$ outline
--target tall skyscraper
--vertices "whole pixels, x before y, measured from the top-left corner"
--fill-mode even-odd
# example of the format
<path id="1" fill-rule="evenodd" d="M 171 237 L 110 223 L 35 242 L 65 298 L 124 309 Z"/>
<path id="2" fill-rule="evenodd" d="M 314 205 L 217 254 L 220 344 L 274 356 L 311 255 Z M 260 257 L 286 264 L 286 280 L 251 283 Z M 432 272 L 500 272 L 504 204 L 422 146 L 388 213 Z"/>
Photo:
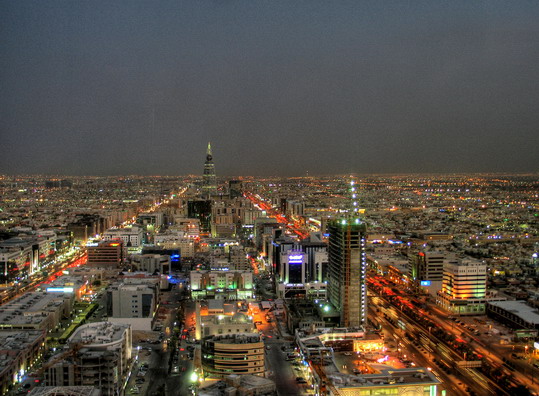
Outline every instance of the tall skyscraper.
<path id="1" fill-rule="evenodd" d="M 210 143 L 208 143 L 206 158 L 205 165 L 204 163 L 203 183 L 202 187 L 203 195 L 208 198 L 212 196 L 212 195 L 216 195 L 217 188 L 217 184 L 215 170 L 215 165 L 214 167 L 212 152 Z"/>
<path id="2" fill-rule="evenodd" d="M 340 313 L 340 325 L 346 327 L 354 327 L 365 326 L 367 319 L 366 258 L 365 247 L 366 225 L 359 220 L 354 183 L 352 181 L 351 186 L 353 206 L 346 218 L 336 220 L 329 224 L 328 230 L 330 235 L 329 240 L 328 258 L 329 262 L 328 287 L 328 298 L 330 302 Z"/>

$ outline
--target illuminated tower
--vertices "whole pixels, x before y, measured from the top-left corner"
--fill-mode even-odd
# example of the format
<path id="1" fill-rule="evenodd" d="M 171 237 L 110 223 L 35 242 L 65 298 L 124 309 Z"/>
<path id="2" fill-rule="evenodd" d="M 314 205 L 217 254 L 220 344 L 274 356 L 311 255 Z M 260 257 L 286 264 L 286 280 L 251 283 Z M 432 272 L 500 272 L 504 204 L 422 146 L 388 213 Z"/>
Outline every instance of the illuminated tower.
<path id="1" fill-rule="evenodd" d="M 351 185 L 352 206 L 345 218 L 336 220 L 329 224 L 328 229 L 330 235 L 329 240 L 328 259 L 329 263 L 328 286 L 328 298 L 331 303 L 340 313 L 340 325 L 346 327 L 357 327 L 366 325 L 367 317 L 366 260 L 365 246 L 366 226 L 359 218 L 359 210 L 356 198 L 356 188 L 352 180 Z"/>
<path id="2" fill-rule="evenodd" d="M 212 195 L 216 195 L 217 187 L 215 168 L 213 161 L 212 152 L 210 143 L 208 143 L 206 159 L 204 166 L 203 180 L 202 191 L 204 196 L 208 198 L 212 196 Z"/>

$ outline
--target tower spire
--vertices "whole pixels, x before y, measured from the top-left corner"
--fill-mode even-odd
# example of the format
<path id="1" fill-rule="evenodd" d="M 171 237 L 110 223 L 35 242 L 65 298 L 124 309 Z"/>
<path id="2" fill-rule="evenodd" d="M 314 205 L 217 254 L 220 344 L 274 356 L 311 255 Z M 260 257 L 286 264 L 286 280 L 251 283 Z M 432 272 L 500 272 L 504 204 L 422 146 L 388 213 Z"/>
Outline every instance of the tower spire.
<path id="1" fill-rule="evenodd" d="M 207 151 L 207 155 L 212 155 L 211 144 L 211 142 L 208 142 Z"/>

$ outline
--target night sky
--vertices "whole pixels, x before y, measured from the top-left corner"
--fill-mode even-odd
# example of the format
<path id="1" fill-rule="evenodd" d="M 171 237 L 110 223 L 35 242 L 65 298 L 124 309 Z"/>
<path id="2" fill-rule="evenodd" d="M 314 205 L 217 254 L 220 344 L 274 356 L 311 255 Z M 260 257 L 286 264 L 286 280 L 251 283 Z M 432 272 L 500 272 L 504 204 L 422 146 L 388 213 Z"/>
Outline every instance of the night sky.
<path id="1" fill-rule="evenodd" d="M 539 172 L 539 1 L 356 1 L 266 1 L 202 0 L 180 1 L 6 1 L 0 1 L 0 174 L 116 175 L 173 175 L 202 174 L 207 142 L 212 141 L 217 175 L 271 175 L 294 176 L 346 173 L 469 172 Z"/>

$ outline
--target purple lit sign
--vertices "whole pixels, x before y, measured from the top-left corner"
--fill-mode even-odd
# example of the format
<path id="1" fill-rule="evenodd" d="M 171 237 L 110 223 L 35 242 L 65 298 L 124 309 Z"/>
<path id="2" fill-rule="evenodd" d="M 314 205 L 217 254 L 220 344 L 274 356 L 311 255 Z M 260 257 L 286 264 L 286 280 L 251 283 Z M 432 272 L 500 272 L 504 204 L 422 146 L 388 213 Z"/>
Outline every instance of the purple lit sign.
<path id="1" fill-rule="evenodd" d="M 290 255 L 288 259 L 289 263 L 292 264 L 301 264 L 303 261 L 303 256 L 301 255 Z"/>

